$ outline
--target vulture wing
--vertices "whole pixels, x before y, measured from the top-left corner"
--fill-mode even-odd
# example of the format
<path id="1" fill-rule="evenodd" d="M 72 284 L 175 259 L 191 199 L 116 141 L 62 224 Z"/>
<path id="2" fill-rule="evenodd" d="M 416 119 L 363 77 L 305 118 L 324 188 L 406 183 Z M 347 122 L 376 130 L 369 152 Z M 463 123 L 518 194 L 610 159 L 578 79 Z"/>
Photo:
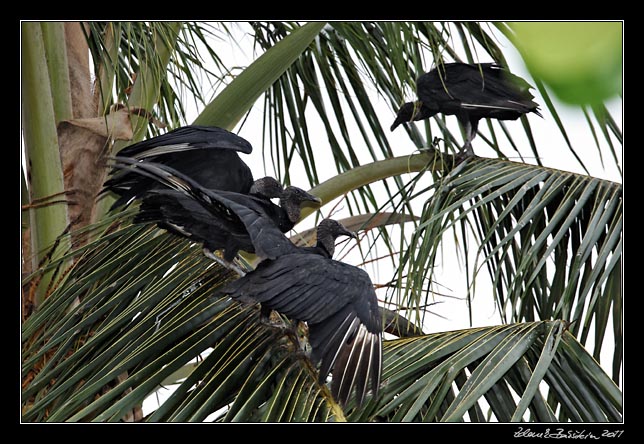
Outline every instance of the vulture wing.
<path id="1" fill-rule="evenodd" d="M 249 142 L 233 133 L 218 127 L 194 126 L 186 126 L 129 146 L 119 152 L 118 156 L 160 163 L 189 176 L 206 188 L 242 193 L 247 195 L 253 183 L 253 177 L 250 168 L 239 157 L 238 152 L 251 153 L 252 147 Z M 110 178 L 105 184 L 105 191 L 112 191 L 120 196 L 111 208 L 115 208 L 125 205 L 131 200 L 151 189 L 159 188 L 154 180 L 126 171 L 113 171 Z"/>
<path id="2" fill-rule="evenodd" d="M 363 401 L 368 390 L 377 395 L 382 365 L 382 324 L 375 291 L 367 273 L 356 267 L 315 254 L 297 252 L 262 262 L 255 271 L 229 284 L 223 292 L 236 299 L 247 302 L 260 302 L 263 307 L 275 310 L 291 318 L 307 322 L 309 329 L 309 341 L 312 347 L 312 362 L 320 364 L 320 379 L 323 383 L 330 370 L 333 377 L 331 387 L 333 396 L 344 406 L 355 389 L 359 405 Z"/>

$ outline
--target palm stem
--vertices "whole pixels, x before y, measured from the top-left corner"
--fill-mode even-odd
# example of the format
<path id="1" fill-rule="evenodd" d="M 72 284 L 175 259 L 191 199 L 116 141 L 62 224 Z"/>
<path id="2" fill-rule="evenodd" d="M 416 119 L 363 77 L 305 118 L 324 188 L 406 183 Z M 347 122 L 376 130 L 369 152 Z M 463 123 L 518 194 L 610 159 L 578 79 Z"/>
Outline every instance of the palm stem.
<path id="1" fill-rule="evenodd" d="M 64 22 L 44 22 L 41 25 L 49 76 L 51 84 L 51 88 L 54 112 L 57 123 L 63 120 L 73 119 L 71 92 L 65 36 Z"/>
<path id="2" fill-rule="evenodd" d="M 30 201 L 58 193 L 64 192 L 64 183 L 58 144 L 55 115 L 42 31 L 40 23 L 23 23 L 22 28 L 23 56 L 22 54 L 23 114 L 23 132 L 28 160 Z M 46 257 L 56 258 L 69 247 L 69 239 L 62 239 L 55 251 L 49 251 L 69 224 L 66 204 L 56 204 L 29 209 L 31 232 L 31 245 L 33 257 L 33 270 L 37 268 Z M 51 277 L 51 272 L 43 275 L 34 304 L 38 306 L 45 297 Z"/>
<path id="3" fill-rule="evenodd" d="M 442 162 L 436 159 L 434 150 L 428 150 L 415 155 L 397 157 L 378 161 L 357 167 L 336 176 L 322 183 L 311 189 L 310 193 L 321 199 L 324 204 L 351 191 L 366 185 L 386 178 L 398 176 L 402 174 L 419 172 L 429 167 L 433 169 L 442 168 Z M 309 208 L 303 208 L 301 220 L 312 214 L 316 210 Z"/>

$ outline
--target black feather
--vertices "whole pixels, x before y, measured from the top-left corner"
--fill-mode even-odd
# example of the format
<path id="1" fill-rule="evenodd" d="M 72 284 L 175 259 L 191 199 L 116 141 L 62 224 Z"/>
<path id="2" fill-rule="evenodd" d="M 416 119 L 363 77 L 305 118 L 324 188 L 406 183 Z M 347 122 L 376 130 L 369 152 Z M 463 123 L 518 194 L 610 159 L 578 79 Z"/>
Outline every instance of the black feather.
<path id="1" fill-rule="evenodd" d="M 324 381 L 328 373 L 332 372 L 332 395 L 345 406 L 352 394 L 356 393 L 358 405 L 364 401 L 367 391 L 371 390 L 373 396 L 377 396 L 381 371 L 381 339 L 382 326 L 375 292 L 372 283 L 365 272 L 355 267 L 332 259 L 321 253 L 323 249 L 305 249 L 291 245 L 286 250 L 292 251 L 260 263 L 256 270 L 230 284 L 221 292 L 239 300 L 260 302 L 263 307 L 275 310 L 293 319 L 307 322 L 309 329 L 309 339 L 312 349 L 311 361 L 320 365 L 320 382 Z M 343 379 L 350 382 L 340 384 Z"/>
<path id="2" fill-rule="evenodd" d="M 164 189 L 152 189 L 137 197 L 141 200 L 140 212 L 135 218 L 135 222 L 157 222 L 160 227 L 167 229 L 173 233 L 201 243 L 210 250 L 224 250 L 224 259 L 231 262 L 239 250 L 255 253 L 255 244 L 251 240 L 246 227 L 240 218 L 240 213 L 249 219 L 265 218 L 281 232 L 289 232 L 299 219 L 301 202 L 320 200 L 297 187 L 289 187 L 283 191 L 279 206 L 262 197 L 205 188 L 191 178 L 165 165 L 145 161 L 141 162 L 130 158 L 117 157 L 113 159 L 115 168 L 123 170 L 133 176 L 137 176 L 151 180 Z"/>
<path id="3" fill-rule="evenodd" d="M 253 184 L 253 176 L 249 166 L 239 158 L 238 152 L 248 154 L 252 153 L 252 146 L 248 141 L 222 128 L 192 125 L 178 128 L 165 134 L 130 145 L 119 152 L 119 156 L 163 164 L 190 177 L 205 188 L 248 194 Z M 111 191 L 120 196 L 113 205 L 112 209 L 125 205 L 134 198 L 139 197 L 153 189 L 162 189 L 154 179 L 142 177 L 129 171 L 114 170 L 110 179 L 106 181 L 104 191 Z"/>
<path id="4" fill-rule="evenodd" d="M 391 128 L 392 132 L 401 123 L 426 119 L 438 113 L 456 116 L 467 132 L 464 148 L 469 150 L 471 141 L 475 136 L 479 120 L 483 118 L 492 118 L 502 120 L 515 120 L 523 115 L 531 112 L 541 116 L 538 109 L 538 104 L 533 101 L 533 96 L 530 92 L 530 86 L 527 82 L 499 65 L 489 63 L 481 64 L 446 63 L 420 76 L 416 83 L 418 101 L 405 103 L 399 110 L 396 118 Z"/>

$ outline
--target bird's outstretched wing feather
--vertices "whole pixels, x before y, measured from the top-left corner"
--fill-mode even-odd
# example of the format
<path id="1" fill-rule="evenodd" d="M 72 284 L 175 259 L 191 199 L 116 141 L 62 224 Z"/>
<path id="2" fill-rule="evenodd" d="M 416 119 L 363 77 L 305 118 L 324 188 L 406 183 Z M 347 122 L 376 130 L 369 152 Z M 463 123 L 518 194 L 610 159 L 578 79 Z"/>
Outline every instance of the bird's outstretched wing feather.
<path id="1" fill-rule="evenodd" d="M 270 201 L 260 206 L 254 203 L 258 200 L 246 195 L 247 206 L 227 197 L 233 193 L 219 192 L 205 188 L 187 176 L 167 166 L 148 162 L 142 162 L 118 156 L 111 159 L 115 167 L 134 172 L 149 178 L 183 194 L 197 202 L 215 217 L 225 220 L 230 224 L 245 227 L 257 255 L 263 258 L 272 258 L 297 250 L 290 240 L 286 238 L 271 218 L 266 216 L 265 207 L 273 205 Z"/>
<path id="2" fill-rule="evenodd" d="M 221 211 L 217 210 L 217 214 L 213 214 L 212 207 L 208 210 L 209 206 L 188 196 L 182 192 L 172 189 L 154 189 L 149 191 L 143 196 L 139 210 L 134 219 L 135 223 L 153 222 L 177 235 L 187 238 L 202 245 L 212 251 L 224 248 L 226 259 L 231 260 L 239 249 L 246 251 L 254 251 L 251 244 L 247 233 L 237 219 L 225 215 L 221 218 Z"/>
<path id="3" fill-rule="evenodd" d="M 255 271 L 229 284 L 222 292 L 236 299 L 248 302 L 260 302 L 263 307 L 275 310 L 291 318 L 307 322 L 309 329 L 309 340 L 312 347 L 312 359 L 315 363 L 320 362 L 320 377 L 322 383 L 329 371 L 333 371 L 332 394 L 344 405 L 355 388 L 357 390 L 358 404 L 362 402 L 368 389 L 377 394 L 381 370 L 381 339 L 382 325 L 377 304 L 377 298 L 368 274 L 356 267 L 318 255 L 299 252 L 280 256 L 276 259 L 262 262 Z"/>
<path id="4" fill-rule="evenodd" d="M 252 153 L 252 145 L 241 137 L 222 128 L 205 126 L 190 125 L 175 129 L 166 133 L 128 146 L 119 152 L 119 156 L 143 159 L 154 157 L 165 154 L 198 149 L 209 149 L 232 150 L 248 154 Z"/>
<path id="5" fill-rule="evenodd" d="M 119 156 L 141 160 L 157 162 L 171 167 L 188 175 L 207 188 L 248 194 L 253 182 L 252 170 L 239 157 L 238 152 L 249 153 L 253 150 L 249 142 L 237 135 L 222 128 L 192 125 L 179 128 L 169 132 L 128 146 L 119 152 Z M 154 181 L 126 171 L 112 171 L 111 176 L 106 182 L 102 193 L 111 191 L 120 196 L 110 208 L 114 209 L 126 205 L 134 198 L 138 198 L 148 191 L 159 187 Z"/>

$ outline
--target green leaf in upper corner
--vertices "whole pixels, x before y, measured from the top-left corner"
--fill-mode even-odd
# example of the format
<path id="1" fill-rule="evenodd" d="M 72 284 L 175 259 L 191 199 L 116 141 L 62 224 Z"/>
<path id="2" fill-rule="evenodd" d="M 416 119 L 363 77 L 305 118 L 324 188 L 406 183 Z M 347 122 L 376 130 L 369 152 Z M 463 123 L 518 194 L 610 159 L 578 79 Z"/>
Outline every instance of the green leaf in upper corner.
<path id="1" fill-rule="evenodd" d="M 596 104 L 622 94 L 622 24 L 618 22 L 550 22 L 546 23 L 536 22 L 514 22 L 509 25 L 515 33 L 510 37 L 520 51 L 529 70 L 535 77 L 543 79 L 562 100 L 574 104 Z"/>

